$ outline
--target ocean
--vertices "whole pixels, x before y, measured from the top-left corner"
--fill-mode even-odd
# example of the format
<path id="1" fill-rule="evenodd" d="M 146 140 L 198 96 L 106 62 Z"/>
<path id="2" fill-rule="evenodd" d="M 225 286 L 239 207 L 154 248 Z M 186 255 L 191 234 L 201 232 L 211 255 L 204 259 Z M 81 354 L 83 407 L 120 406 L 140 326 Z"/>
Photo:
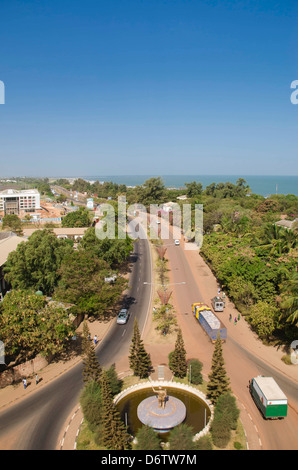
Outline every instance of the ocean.
<path id="1" fill-rule="evenodd" d="M 298 176 L 248 176 L 242 175 L 238 176 L 232 175 L 160 175 L 166 187 L 171 188 L 182 188 L 187 183 L 194 181 L 202 183 L 203 187 L 204 188 L 212 183 L 227 182 L 235 183 L 240 177 L 244 179 L 251 189 L 252 193 L 258 194 L 263 196 L 267 196 L 275 194 L 292 194 L 298 196 Z M 160 176 L 158 175 L 111 175 L 109 176 L 95 176 L 81 177 L 84 179 L 91 181 L 111 181 L 118 184 L 124 184 L 127 186 L 132 186 L 141 185 L 147 180 L 153 176 Z"/>

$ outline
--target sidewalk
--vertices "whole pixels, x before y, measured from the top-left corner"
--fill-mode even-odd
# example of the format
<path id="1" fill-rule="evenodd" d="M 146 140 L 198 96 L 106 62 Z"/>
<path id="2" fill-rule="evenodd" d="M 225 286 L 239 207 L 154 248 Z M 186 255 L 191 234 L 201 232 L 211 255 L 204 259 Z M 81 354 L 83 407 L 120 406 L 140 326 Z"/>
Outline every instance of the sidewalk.
<path id="1" fill-rule="evenodd" d="M 246 350 L 251 352 L 267 363 L 270 364 L 286 376 L 297 381 L 298 381 L 298 367 L 285 364 L 281 359 L 285 354 L 282 348 L 264 345 L 257 335 L 251 329 L 247 321 L 240 315 L 240 320 L 234 325 L 234 318 L 238 318 L 239 311 L 235 307 L 232 301 L 226 295 L 226 305 L 223 312 L 220 312 L 218 315 L 228 329 L 228 336 L 238 341 Z M 186 250 L 185 253 L 187 260 L 202 294 L 204 303 L 211 306 L 211 300 L 217 293 L 219 286 L 215 277 L 211 270 L 200 255 L 198 250 L 195 252 Z M 228 321 L 230 313 L 232 317 L 232 322 Z"/>
<path id="2" fill-rule="evenodd" d="M 281 361 L 282 351 L 275 348 L 264 346 L 254 333 L 250 329 L 248 324 L 242 317 L 236 325 L 229 323 L 229 316 L 231 312 L 233 320 L 239 313 L 227 297 L 226 307 L 222 315 L 223 322 L 229 327 L 229 337 L 241 338 L 241 342 L 246 349 L 253 352 L 285 374 L 285 375 L 298 380 L 298 367 L 288 366 Z M 50 364 L 38 373 L 40 381 L 36 386 L 34 377 L 25 391 L 22 383 L 14 386 L 10 386 L 0 390 L 0 412 L 9 406 L 33 393 L 50 382 L 81 361 L 81 356 L 76 356 L 66 362 L 62 361 Z M 217 280 L 198 252 L 185 250 L 185 254 L 196 281 L 200 287 L 200 291 L 203 297 L 203 301 L 209 304 L 211 299 L 217 292 L 218 287 Z M 57 440 L 57 450 L 72 450 L 76 448 L 76 440 L 83 417 L 79 403 L 70 414 Z M 153 366 L 168 364 L 168 354 L 174 349 L 174 342 L 161 341 L 158 344 L 151 340 L 150 336 L 152 324 L 152 315 L 149 315 L 148 322 L 142 336 L 146 350 L 150 353 Z M 108 331 L 115 319 L 105 323 L 96 322 L 89 322 L 89 328 L 92 339 L 96 334 L 100 342 Z M 121 378 L 129 373 L 128 357 L 124 357 L 116 363 L 116 369 Z M 247 420 L 247 414 L 242 410 L 242 419 L 244 428 L 253 436 L 253 424 Z M 183 338 L 192 351 L 193 346 L 189 338 Z M 250 448 L 259 448 L 256 434 L 254 438 L 255 442 Z M 82 331 L 82 323 L 78 330 L 78 332 Z M 152 305 L 149 310 L 152 311 Z M 252 432 L 249 431 L 252 426 Z"/>

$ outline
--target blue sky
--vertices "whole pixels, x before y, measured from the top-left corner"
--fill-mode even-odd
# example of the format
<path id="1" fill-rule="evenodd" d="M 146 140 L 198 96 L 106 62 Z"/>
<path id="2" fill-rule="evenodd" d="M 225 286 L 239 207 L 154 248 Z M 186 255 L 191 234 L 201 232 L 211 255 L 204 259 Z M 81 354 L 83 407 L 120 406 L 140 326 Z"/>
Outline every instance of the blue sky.
<path id="1" fill-rule="evenodd" d="M 239 174 L 298 175 L 298 106 L 290 103 L 291 82 L 298 79 L 298 0 L 60 0 L 42 1 L 0 0 L 0 79 L 5 83 L 5 104 L 0 106 L 0 176 L 66 176 L 139 174 Z"/>

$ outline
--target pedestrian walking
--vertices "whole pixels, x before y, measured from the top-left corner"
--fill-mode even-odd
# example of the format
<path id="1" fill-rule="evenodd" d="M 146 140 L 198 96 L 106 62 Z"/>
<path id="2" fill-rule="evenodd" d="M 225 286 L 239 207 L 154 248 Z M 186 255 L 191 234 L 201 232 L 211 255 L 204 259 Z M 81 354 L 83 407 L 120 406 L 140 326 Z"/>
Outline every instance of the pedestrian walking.
<path id="1" fill-rule="evenodd" d="M 232 315 L 230 313 L 229 318 L 230 323 L 232 319 Z"/>
<path id="2" fill-rule="evenodd" d="M 94 336 L 94 342 L 96 347 L 97 341 L 97 335 Z"/>
<path id="3" fill-rule="evenodd" d="M 234 321 L 234 325 L 238 324 L 237 323 L 237 318 L 235 316 Z"/>
<path id="4" fill-rule="evenodd" d="M 27 383 L 27 381 L 24 377 L 23 382 L 24 389 L 26 389 Z"/>
<path id="5" fill-rule="evenodd" d="M 238 322 L 240 319 L 240 312 L 238 315 Z"/>
<path id="6" fill-rule="evenodd" d="M 36 386 L 39 382 L 39 377 L 37 374 L 35 378 Z"/>

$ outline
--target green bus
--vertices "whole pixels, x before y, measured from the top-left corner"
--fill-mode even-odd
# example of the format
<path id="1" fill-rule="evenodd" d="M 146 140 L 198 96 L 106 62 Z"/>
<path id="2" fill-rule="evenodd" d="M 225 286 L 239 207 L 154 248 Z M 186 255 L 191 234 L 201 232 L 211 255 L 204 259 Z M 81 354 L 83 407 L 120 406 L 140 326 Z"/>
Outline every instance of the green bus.
<path id="1" fill-rule="evenodd" d="M 272 377 L 259 376 L 252 379 L 249 384 L 249 389 L 252 396 L 256 404 L 260 410 L 262 414 L 265 419 L 274 419 L 283 418 L 287 416 L 287 412 L 288 402 L 286 396 Z"/>

